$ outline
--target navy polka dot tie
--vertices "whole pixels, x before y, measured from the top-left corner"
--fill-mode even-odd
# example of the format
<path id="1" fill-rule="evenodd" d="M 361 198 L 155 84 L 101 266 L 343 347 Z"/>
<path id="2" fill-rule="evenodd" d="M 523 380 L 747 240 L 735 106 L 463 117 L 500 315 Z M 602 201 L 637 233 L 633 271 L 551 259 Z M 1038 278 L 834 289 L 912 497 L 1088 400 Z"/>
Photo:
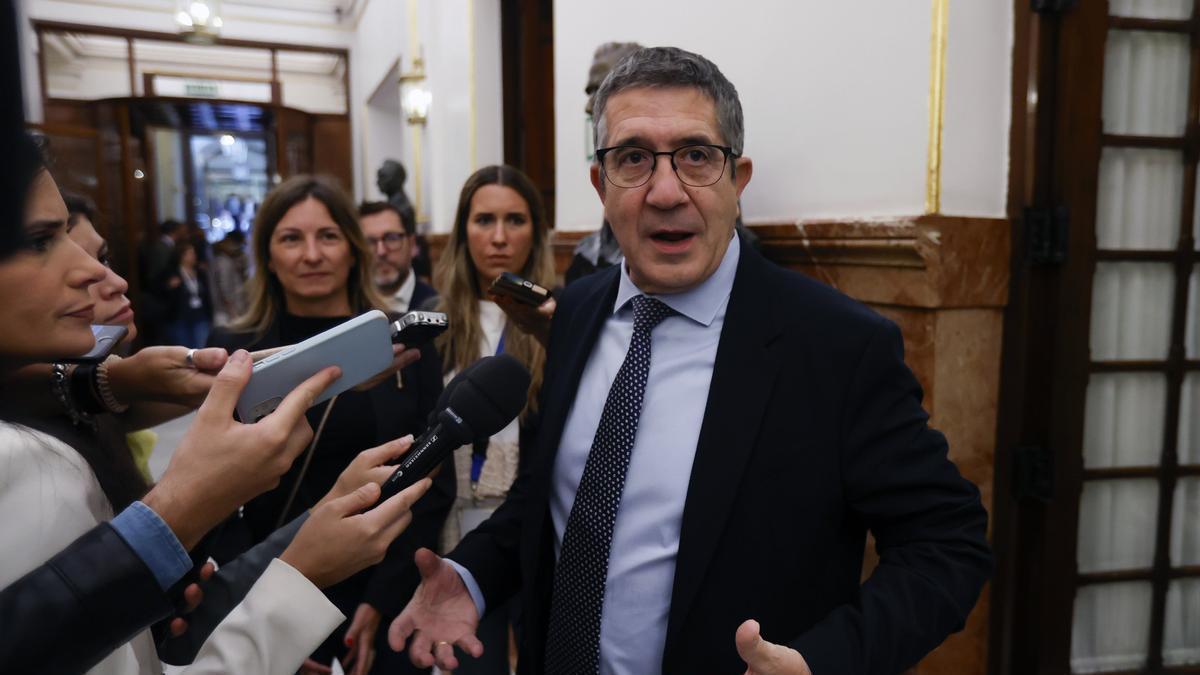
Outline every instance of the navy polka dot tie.
<path id="1" fill-rule="evenodd" d="M 634 331 L 627 354 L 609 391 L 597 430 L 568 519 L 555 572 L 546 650 L 545 672 L 551 675 L 583 675 L 598 673 L 601 617 L 613 531 L 640 416 L 651 356 L 651 330 L 674 311 L 656 298 L 633 297 Z"/>

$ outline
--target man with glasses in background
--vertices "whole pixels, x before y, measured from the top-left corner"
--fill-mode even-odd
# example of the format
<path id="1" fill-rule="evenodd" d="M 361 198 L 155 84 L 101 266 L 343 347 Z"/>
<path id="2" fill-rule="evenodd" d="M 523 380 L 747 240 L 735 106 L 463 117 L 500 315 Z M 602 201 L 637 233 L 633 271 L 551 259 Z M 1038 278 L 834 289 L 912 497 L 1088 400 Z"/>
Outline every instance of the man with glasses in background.
<path id="1" fill-rule="evenodd" d="M 704 57 L 674 48 L 639 49 L 616 66 L 596 93 L 596 160 L 590 176 L 625 257 L 624 263 L 585 277 L 561 291 L 551 324 L 534 447 L 505 503 L 443 559 L 424 549 L 416 554 L 423 584 L 389 630 L 392 648 L 408 647 L 413 663 L 451 668 L 483 649 L 473 633 L 479 617 L 520 591 L 523 606 L 520 674 L 754 673 L 758 675 L 896 674 L 912 665 L 963 625 L 992 567 L 980 494 L 949 461 L 945 437 L 928 427 L 919 385 L 903 361 L 903 343 L 895 324 L 825 285 L 767 262 L 735 232 L 739 198 L 755 168 L 744 152 L 743 112 L 734 86 Z M 874 535 L 881 562 L 865 582 L 860 582 L 867 531 Z"/>
<path id="2" fill-rule="evenodd" d="M 412 270 L 413 249 L 416 224 L 411 210 L 403 211 L 388 202 L 363 202 L 359 207 L 359 221 L 369 245 L 374 254 L 373 267 L 373 278 L 377 288 L 388 302 L 390 311 L 401 314 L 433 305 L 431 299 L 436 297 L 436 291 L 430 286 L 418 280 Z"/>

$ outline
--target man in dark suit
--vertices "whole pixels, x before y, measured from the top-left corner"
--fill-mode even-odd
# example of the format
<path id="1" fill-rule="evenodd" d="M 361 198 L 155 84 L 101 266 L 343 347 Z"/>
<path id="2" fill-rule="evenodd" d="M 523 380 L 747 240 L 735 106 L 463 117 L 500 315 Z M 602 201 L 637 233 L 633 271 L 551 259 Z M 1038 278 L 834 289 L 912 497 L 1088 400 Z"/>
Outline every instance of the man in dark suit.
<path id="1" fill-rule="evenodd" d="M 372 275 L 377 288 L 388 302 L 390 311 L 400 314 L 436 304 L 436 290 L 418 279 L 412 268 L 416 229 L 415 216 L 411 208 L 403 210 L 388 202 L 363 202 L 359 207 L 359 221 L 373 253 Z"/>
<path id="2" fill-rule="evenodd" d="M 453 667 L 460 656 L 481 651 L 472 633 L 479 615 L 520 591 L 524 608 L 519 669 L 523 673 L 744 673 L 898 673 L 917 661 L 963 624 L 992 568 L 979 492 L 949 462 L 944 436 L 928 428 L 919 386 L 904 363 L 901 335 L 893 324 L 835 290 L 767 262 L 734 233 L 738 199 L 754 168 L 744 155 L 742 113 L 735 89 L 709 60 L 674 48 L 641 49 L 618 65 L 597 92 L 597 161 L 590 174 L 625 256 L 625 263 L 581 280 L 561 292 L 551 326 L 536 447 L 504 505 L 444 559 L 420 551 L 422 586 L 390 629 L 393 649 L 408 644 L 413 663 Z M 860 584 L 866 531 L 874 533 L 881 564 Z"/>

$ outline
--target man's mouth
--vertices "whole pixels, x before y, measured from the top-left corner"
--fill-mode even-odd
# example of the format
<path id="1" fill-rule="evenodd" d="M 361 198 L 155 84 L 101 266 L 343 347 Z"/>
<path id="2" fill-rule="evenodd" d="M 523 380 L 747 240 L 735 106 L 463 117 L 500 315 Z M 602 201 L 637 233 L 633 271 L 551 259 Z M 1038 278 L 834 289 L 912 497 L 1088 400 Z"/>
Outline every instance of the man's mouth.
<path id="1" fill-rule="evenodd" d="M 651 238 L 657 241 L 668 243 L 675 243 L 687 240 L 695 236 L 693 232 L 679 231 L 660 231 L 652 234 Z"/>

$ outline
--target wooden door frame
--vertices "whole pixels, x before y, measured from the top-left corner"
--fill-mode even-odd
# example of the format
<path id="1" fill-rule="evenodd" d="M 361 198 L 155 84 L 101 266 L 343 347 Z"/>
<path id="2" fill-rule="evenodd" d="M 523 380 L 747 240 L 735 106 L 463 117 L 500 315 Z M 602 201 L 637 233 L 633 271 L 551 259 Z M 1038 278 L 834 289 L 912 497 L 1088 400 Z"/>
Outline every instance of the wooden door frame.
<path id="1" fill-rule="evenodd" d="M 1075 551 L 1083 479 L 1131 474 L 1130 470 L 1084 470 L 1082 451 L 1088 378 L 1094 372 L 1145 370 L 1168 373 L 1164 449 L 1159 468 L 1152 472 L 1159 490 L 1148 652 L 1147 673 L 1164 673 L 1161 650 L 1169 576 L 1169 518 L 1177 475 L 1175 449 L 1182 370 L 1194 367 L 1175 346 L 1182 345 L 1182 319 L 1172 325 L 1172 352 L 1165 362 L 1092 363 L 1089 351 L 1093 275 L 1098 260 L 1159 260 L 1177 263 L 1173 317 L 1183 317 L 1190 261 L 1200 259 L 1190 248 L 1196 183 L 1195 158 L 1200 142 L 1200 9 L 1189 21 L 1171 22 L 1137 19 L 1110 19 L 1106 2 L 1085 2 L 1057 14 L 1033 14 L 1028 0 L 1016 0 L 1010 165 L 1009 213 L 1014 225 L 1010 303 L 1006 311 L 997 443 L 993 535 L 998 567 L 993 585 L 988 672 L 994 675 L 1069 674 L 1075 594 L 1081 582 L 1147 577 L 1146 572 L 1079 575 Z M 1173 22 L 1172 30 L 1192 35 L 1187 130 L 1183 140 L 1105 135 L 1102 118 L 1105 50 L 1109 29 L 1158 30 Z M 1182 149 L 1185 163 L 1180 242 L 1173 253 L 1097 251 L 1095 229 L 1100 160 L 1105 145 Z M 1059 265 L 1031 265 L 1026 207 L 1050 207 L 1067 206 L 1070 222 L 1065 260 Z M 1016 458 L 1021 447 L 1048 448 L 1053 458 L 1053 491 L 1049 501 L 1013 494 L 1022 467 Z M 1200 667 L 1174 668 L 1168 672 L 1200 672 Z"/>
<path id="2" fill-rule="evenodd" d="M 555 221 L 555 152 L 553 8 L 552 0 L 507 0 L 501 3 L 501 40 L 504 142 L 504 162 L 527 173 L 542 193 L 548 221 L 553 228 Z"/>

